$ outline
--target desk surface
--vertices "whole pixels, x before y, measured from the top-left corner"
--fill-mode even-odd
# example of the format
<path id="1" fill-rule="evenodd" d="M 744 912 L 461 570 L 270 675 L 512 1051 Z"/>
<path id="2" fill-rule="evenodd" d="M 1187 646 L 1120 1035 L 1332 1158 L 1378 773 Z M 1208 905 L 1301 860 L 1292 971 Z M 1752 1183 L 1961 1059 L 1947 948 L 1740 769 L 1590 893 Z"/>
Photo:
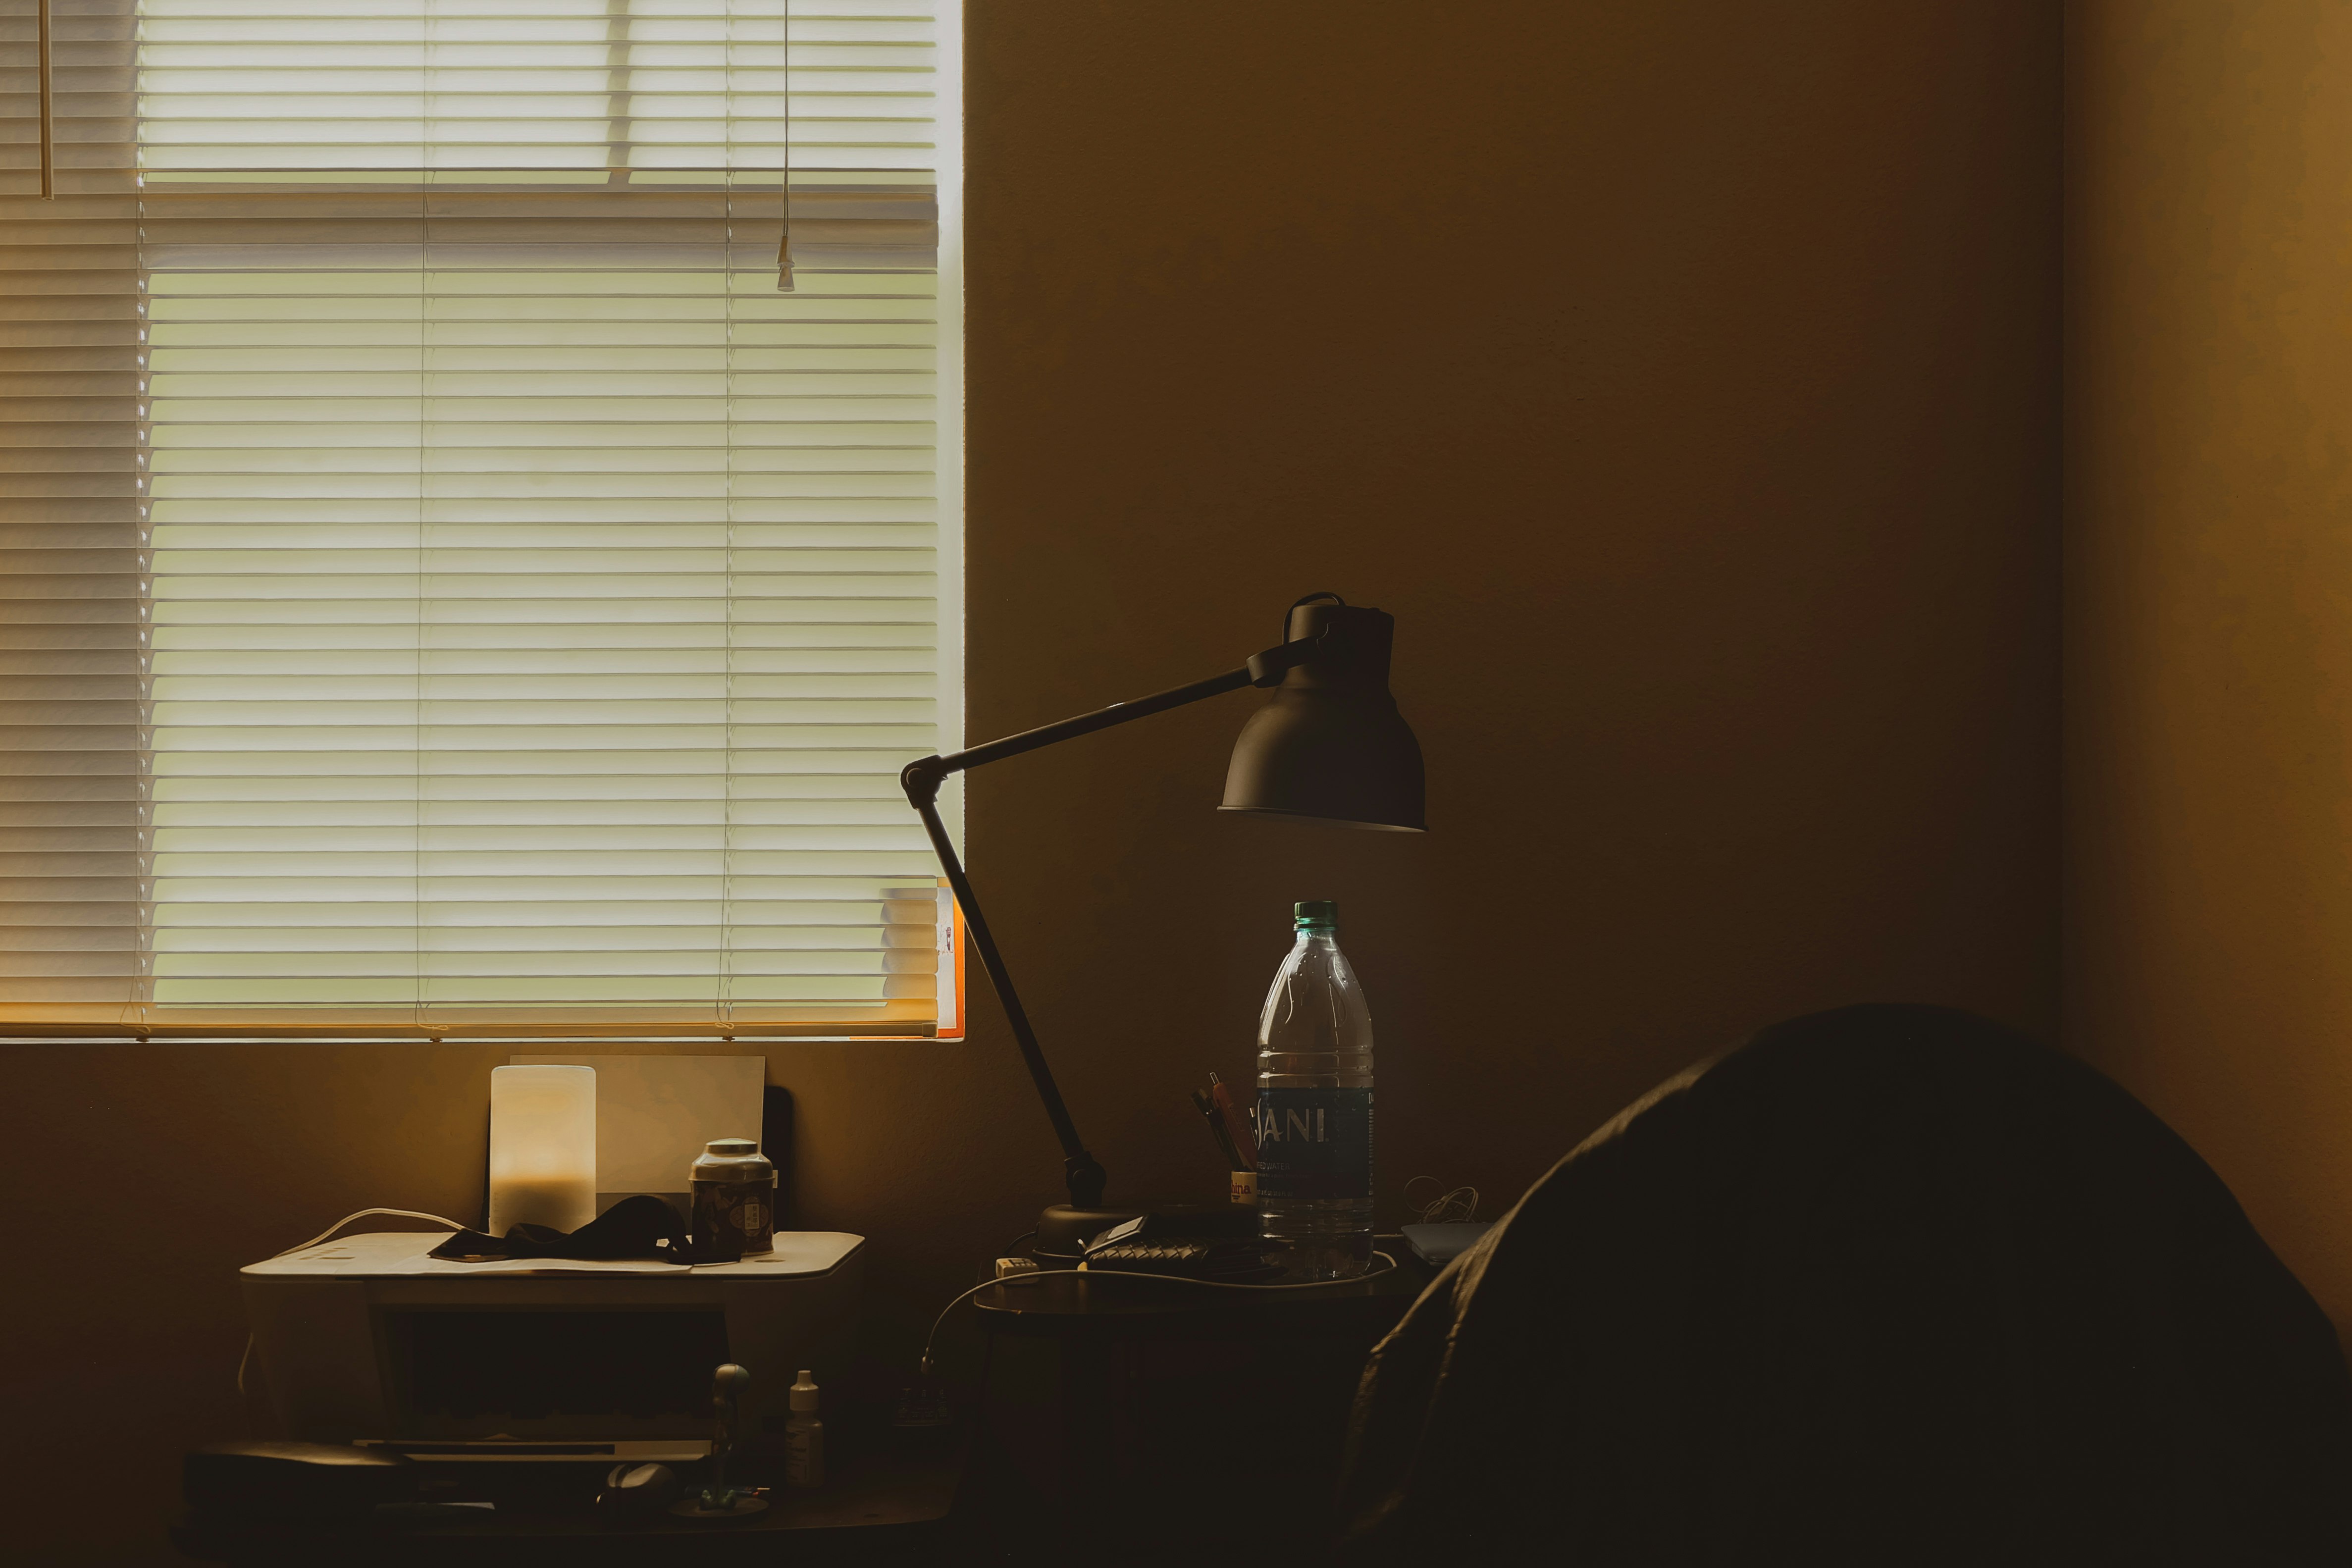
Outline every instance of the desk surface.
<path id="1" fill-rule="evenodd" d="M 570 1276 L 592 1275 L 742 1278 L 803 1277 L 827 1273 L 864 1245 L 865 1238 L 847 1232 L 778 1232 L 773 1250 L 729 1262 L 688 1266 L 653 1258 L 605 1260 L 518 1258 L 472 1262 L 430 1258 L 430 1250 L 453 1234 L 446 1230 L 354 1233 L 245 1267 L 240 1273 L 249 1277 L 439 1278 L 494 1275 Z"/>

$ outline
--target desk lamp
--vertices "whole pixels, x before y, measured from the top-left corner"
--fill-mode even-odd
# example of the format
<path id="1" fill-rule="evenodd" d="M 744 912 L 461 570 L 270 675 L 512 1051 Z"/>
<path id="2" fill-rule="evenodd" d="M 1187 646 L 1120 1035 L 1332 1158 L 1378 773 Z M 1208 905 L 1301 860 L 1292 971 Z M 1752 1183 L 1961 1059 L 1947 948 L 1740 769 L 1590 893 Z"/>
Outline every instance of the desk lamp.
<path id="1" fill-rule="evenodd" d="M 947 776 L 1249 686 L 1272 689 L 1273 698 L 1247 720 L 1232 752 L 1221 809 L 1391 831 L 1425 832 L 1423 772 L 1418 743 L 1387 689 L 1394 619 L 1379 609 L 1347 605 L 1336 594 L 1319 593 L 1296 601 L 1286 616 L 1283 641 L 1223 674 L 943 756 L 932 755 L 907 764 L 900 781 L 910 804 L 920 817 L 956 899 L 973 948 L 997 994 L 1064 1152 L 1070 1210 L 1048 1210 L 1067 1223 L 1091 1213 L 1109 1221 L 1138 1211 L 1103 1211 L 1104 1167 L 1087 1150 L 1060 1094 L 1013 980 L 935 805 L 940 784 Z"/>

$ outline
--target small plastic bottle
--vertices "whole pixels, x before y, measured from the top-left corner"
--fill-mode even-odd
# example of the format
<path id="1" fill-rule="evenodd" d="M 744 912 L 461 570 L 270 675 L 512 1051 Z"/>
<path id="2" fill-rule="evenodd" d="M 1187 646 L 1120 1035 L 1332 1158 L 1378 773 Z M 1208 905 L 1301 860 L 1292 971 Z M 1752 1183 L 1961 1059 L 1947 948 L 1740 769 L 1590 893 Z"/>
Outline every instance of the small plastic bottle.
<path id="1" fill-rule="evenodd" d="M 789 1394 L 790 1414 L 784 1426 L 786 1452 L 785 1479 L 788 1486 L 812 1488 L 824 1485 L 825 1465 L 824 1424 L 818 1415 L 820 1392 L 808 1369 L 802 1369 Z"/>

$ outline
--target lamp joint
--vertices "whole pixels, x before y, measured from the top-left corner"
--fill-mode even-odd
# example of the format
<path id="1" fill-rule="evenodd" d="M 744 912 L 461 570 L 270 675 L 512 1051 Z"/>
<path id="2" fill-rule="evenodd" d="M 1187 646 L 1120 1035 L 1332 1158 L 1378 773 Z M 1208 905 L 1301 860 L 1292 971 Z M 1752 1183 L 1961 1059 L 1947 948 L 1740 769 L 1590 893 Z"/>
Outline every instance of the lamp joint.
<path id="1" fill-rule="evenodd" d="M 1077 1153 L 1066 1156 L 1065 1161 L 1066 1181 L 1072 1205 L 1082 1209 L 1101 1207 L 1107 1178 L 1105 1170 L 1090 1152 L 1082 1148 Z"/>
<path id="2" fill-rule="evenodd" d="M 948 772 L 942 757 L 936 754 L 908 763 L 902 770 L 900 777 L 901 785 L 910 803 L 919 808 L 936 804 L 940 784 Z"/>
<path id="3" fill-rule="evenodd" d="M 1330 634 L 1327 632 L 1318 637 L 1290 641 L 1251 656 L 1246 662 L 1251 684 L 1258 688 L 1270 688 L 1278 684 L 1289 670 L 1310 660 L 1330 646 Z"/>

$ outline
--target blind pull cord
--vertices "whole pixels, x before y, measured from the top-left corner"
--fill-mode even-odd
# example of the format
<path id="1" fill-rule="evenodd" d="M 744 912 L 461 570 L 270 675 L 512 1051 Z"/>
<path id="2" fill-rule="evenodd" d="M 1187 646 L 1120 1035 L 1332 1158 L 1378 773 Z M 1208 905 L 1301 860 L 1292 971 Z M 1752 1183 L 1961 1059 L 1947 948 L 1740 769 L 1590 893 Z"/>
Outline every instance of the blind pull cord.
<path id="1" fill-rule="evenodd" d="M 46 201 L 55 200 L 53 102 L 51 48 L 51 0 L 37 0 L 37 78 L 40 155 L 40 198 Z"/>
<path id="2" fill-rule="evenodd" d="M 791 36 L 788 7 L 783 26 L 783 55 L 785 66 L 785 80 L 783 95 L 783 145 L 782 189 L 782 226 L 778 257 L 778 292 L 791 293 L 796 290 L 791 250 L 792 237 L 791 141 Z"/>

